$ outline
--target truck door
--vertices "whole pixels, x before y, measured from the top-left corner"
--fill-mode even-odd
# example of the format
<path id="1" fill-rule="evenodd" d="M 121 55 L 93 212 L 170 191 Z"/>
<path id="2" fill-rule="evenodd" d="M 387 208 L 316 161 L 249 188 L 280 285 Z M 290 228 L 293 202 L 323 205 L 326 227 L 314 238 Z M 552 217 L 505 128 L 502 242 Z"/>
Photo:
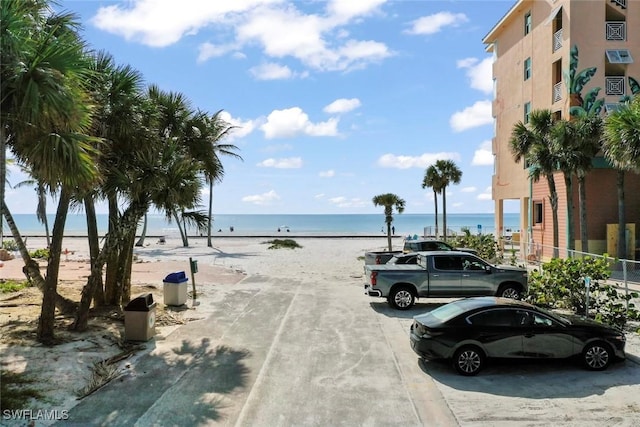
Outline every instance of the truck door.
<path id="1" fill-rule="evenodd" d="M 434 297 L 453 297 L 462 295 L 460 292 L 460 286 L 462 270 L 461 259 L 459 256 L 451 255 L 432 255 L 433 267 L 430 271 L 429 276 L 429 296 Z"/>
<path id="2" fill-rule="evenodd" d="M 461 257 L 463 271 L 461 275 L 461 291 L 464 296 L 478 296 L 493 295 L 495 294 L 494 283 L 494 279 L 487 269 L 488 265 L 480 259 L 472 255 L 466 255 Z"/>

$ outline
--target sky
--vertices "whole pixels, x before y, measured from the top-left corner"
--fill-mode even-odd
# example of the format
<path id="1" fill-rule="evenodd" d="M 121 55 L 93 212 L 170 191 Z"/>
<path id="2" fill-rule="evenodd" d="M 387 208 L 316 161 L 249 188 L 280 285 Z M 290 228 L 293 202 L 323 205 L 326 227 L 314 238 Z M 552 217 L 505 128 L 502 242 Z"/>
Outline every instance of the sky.
<path id="1" fill-rule="evenodd" d="M 491 199 L 493 119 L 491 113 L 493 86 L 491 71 L 492 58 L 481 40 L 514 4 L 514 0 L 415 1 L 367 0 L 180 0 L 76 1 L 60 1 L 60 9 L 77 14 L 83 27 L 82 34 L 91 49 L 108 51 L 119 65 L 129 65 L 142 73 L 146 84 L 186 95 L 193 107 L 212 113 L 223 110 L 222 117 L 236 129 L 222 142 L 236 145 L 243 161 L 223 156 L 224 180 L 214 187 L 214 212 L 220 214 L 379 214 L 382 208 L 373 206 L 372 197 L 390 192 L 405 200 L 405 213 L 434 213 L 433 190 L 421 188 L 426 168 L 439 159 L 453 160 L 462 172 L 461 183 L 447 187 L 447 213 L 494 213 L 494 203 Z M 7 189 L 7 202 L 12 213 L 35 213 L 36 197 L 32 188 Z M 11 185 L 26 179 L 14 168 L 8 178 Z M 208 201 L 208 189 L 203 188 L 202 201 Z M 49 202 L 47 210 L 55 213 L 55 202 Z M 100 204 L 98 213 L 107 213 L 106 205 Z M 518 212 L 506 203 L 505 212 Z"/>

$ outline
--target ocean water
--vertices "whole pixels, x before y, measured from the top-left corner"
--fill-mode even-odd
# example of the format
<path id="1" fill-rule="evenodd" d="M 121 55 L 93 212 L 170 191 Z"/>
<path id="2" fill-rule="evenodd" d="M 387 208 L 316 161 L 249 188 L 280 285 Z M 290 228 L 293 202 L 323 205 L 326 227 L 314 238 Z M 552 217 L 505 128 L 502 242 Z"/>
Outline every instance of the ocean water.
<path id="1" fill-rule="evenodd" d="M 280 227 L 282 233 L 289 231 L 294 234 L 317 235 L 378 235 L 386 231 L 383 214 L 268 214 L 260 215 L 238 214 L 214 215 L 213 234 L 220 233 L 228 236 L 232 227 L 234 235 L 274 235 Z M 455 232 L 459 232 L 466 227 L 473 233 L 495 233 L 494 214 L 447 214 L 447 228 Z M 396 235 L 422 235 L 426 231 L 430 236 L 434 231 L 434 214 L 395 214 L 393 224 Z M 169 223 L 163 215 L 148 215 L 147 235 L 174 237 L 180 235 L 175 223 Z M 22 236 L 45 236 L 45 230 L 34 214 L 15 214 L 14 218 Z M 67 236 L 86 236 L 86 220 L 84 214 L 69 214 L 64 231 Z M 517 231 L 519 224 L 519 213 L 506 213 L 504 217 L 505 230 Z M 106 214 L 98 215 L 98 227 L 101 235 L 107 232 L 108 218 Z M 54 214 L 48 215 L 50 230 L 53 224 Z M 10 236 L 10 231 L 4 223 L 4 236 Z M 198 231 L 191 229 L 188 235 L 197 235 Z M 442 231 L 442 216 L 439 220 L 440 233 Z M 140 234 L 142 228 L 142 222 L 137 229 Z"/>

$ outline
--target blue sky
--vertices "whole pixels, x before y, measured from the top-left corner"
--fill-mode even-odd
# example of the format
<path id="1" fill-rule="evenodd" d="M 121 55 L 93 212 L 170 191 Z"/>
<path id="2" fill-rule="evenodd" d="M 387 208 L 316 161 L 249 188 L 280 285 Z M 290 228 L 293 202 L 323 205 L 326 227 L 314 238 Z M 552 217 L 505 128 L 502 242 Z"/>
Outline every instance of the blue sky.
<path id="1" fill-rule="evenodd" d="M 453 159 L 463 172 L 461 183 L 447 190 L 447 213 L 491 213 L 494 209 L 490 188 L 493 165 L 490 142 L 493 134 L 491 58 L 481 40 L 515 2 L 511 0 L 478 1 L 286 0 L 138 0 L 116 1 L 61 1 L 61 8 L 80 15 L 85 39 L 93 49 L 110 52 L 118 64 L 128 64 L 140 71 L 148 84 L 186 95 L 195 107 L 214 113 L 222 109 L 228 122 L 238 127 L 226 141 L 236 145 L 244 161 L 224 157 L 225 178 L 214 190 L 214 212 L 223 214 L 240 213 L 380 213 L 370 200 L 376 195 L 391 192 L 406 200 L 405 213 L 434 213 L 433 192 L 420 187 L 426 168 L 438 159 Z M 8 190 L 7 201 L 12 213 L 34 213 L 36 202 L 33 189 Z M 21 176 L 15 169 L 8 178 L 11 183 L 20 182 Z M 49 203 L 48 211 L 55 212 L 55 204 Z"/>

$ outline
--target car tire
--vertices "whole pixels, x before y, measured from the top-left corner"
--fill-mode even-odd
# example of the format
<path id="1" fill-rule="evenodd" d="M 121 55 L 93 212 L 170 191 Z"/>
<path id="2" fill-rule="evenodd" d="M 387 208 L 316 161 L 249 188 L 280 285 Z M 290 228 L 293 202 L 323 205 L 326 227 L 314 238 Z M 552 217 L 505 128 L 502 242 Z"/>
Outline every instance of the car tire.
<path id="1" fill-rule="evenodd" d="M 603 342 L 595 342 L 587 345 L 583 351 L 582 356 L 585 367 L 589 370 L 596 371 L 600 371 L 606 369 L 610 364 L 614 356 L 610 346 Z"/>
<path id="2" fill-rule="evenodd" d="M 484 367 L 486 358 L 482 350 L 475 346 L 464 346 L 456 351 L 453 358 L 453 366 L 459 374 L 466 376 L 473 376 L 478 374 Z"/>
<path id="3" fill-rule="evenodd" d="M 508 284 L 500 286 L 500 287 L 496 296 L 501 297 L 515 299 L 517 300 L 521 298 L 521 293 L 520 288 L 515 285 Z"/>
<path id="4" fill-rule="evenodd" d="M 400 310 L 406 310 L 410 309 L 413 305 L 415 301 L 415 296 L 411 288 L 407 286 L 400 286 L 393 289 L 390 294 L 388 298 L 388 303 L 394 308 Z"/>

